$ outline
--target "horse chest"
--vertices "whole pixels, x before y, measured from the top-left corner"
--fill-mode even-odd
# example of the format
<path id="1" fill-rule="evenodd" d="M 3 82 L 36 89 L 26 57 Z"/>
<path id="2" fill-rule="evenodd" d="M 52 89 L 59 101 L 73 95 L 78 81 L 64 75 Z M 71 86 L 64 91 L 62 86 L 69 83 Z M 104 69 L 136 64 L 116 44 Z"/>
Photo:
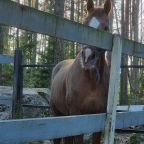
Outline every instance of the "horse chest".
<path id="1" fill-rule="evenodd" d="M 80 110 L 78 111 L 83 114 L 87 114 L 103 112 L 105 111 L 107 102 L 107 93 L 103 88 L 102 86 L 98 86 L 94 88 L 95 87 L 90 86 L 90 84 L 86 83 L 81 83 L 76 84 L 79 85 L 78 90 L 77 88 L 72 90 L 71 93 L 71 97 L 70 95 L 71 102 L 70 102 L 73 107 L 75 105 L 76 108 Z"/>

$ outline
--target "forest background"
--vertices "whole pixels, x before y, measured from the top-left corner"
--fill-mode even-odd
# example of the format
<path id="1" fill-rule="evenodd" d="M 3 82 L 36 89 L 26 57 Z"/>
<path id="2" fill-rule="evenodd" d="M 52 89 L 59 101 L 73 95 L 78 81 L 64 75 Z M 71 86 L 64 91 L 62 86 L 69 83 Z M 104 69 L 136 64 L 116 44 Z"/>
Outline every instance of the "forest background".
<path id="1" fill-rule="evenodd" d="M 11 27 L 4 26 L 0 25 L 0 54 L 14 55 L 14 50 L 19 47 L 23 53 L 23 64 L 55 64 L 62 60 L 67 59 L 75 58 L 80 48 L 80 44 L 73 42 L 54 38 L 49 36 L 33 33 L 29 31 L 26 31 Z M 134 40 L 138 42 L 144 43 L 144 10 L 143 3 L 144 5 L 144 0 L 113 0 L 113 9 L 111 14 L 110 23 L 110 28 L 112 33 L 116 33 L 121 35 L 129 39 Z M 86 0 L 13 0 L 13 1 L 50 13 L 81 23 L 86 16 Z M 120 94 L 120 104 L 144 104 L 144 98 L 143 96 L 144 92 L 144 73 L 143 69 L 125 68 L 121 70 L 121 75 L 119 92 Z M 51 75 L 52 69 L 44 68 L 24 68 L 24 87 L 31 87 L 42 88 L 46 87 L 50 88 L 51 79 Z M 13 65 L 6 65 L 0 64 L 0 86 L 12 86 L 13 80 Z M 142 59 L 131 56 L 123 55 L 122 58 L 122 65 L 144 65 L 144 60 Z M 105 0 L 94 0 L 95 5 L 102 6 Z"/>

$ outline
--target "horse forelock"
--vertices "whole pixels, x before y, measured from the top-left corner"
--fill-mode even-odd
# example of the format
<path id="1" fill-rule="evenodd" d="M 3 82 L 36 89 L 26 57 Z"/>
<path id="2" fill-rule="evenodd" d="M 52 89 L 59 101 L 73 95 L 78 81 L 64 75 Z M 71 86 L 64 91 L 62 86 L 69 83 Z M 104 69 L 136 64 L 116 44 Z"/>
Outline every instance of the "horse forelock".
<path id="1" fill-rule="evenodd" d="M 82 57 L 82 51 L 79 56 L 80 67 L 81 66 L 84 70 L 84 65 Z"/>
<path id="2" fill-rule="evenodd" d="M 84 69 L 85 67 L 83 62 L 82 53 L 82 49 L 77 56 L 76 59 L 78 62 L 81 68 Z"/>
<path id="3" fill-rule="evenodd" d="M 77 56 L 75 60 L 78 61 L 79 65 L 80 63 L 81 68 L 85 69 L 83 68 L 85 68 L 82 56 L 82 49 Z M 106 64 L 107 65 L 109 65 L 110 62 L 109 57 L 107 53 L 108 52 L 104 52 L 104 57 L 103 57 Z M 101 55 L 101 57 L 102 57 L 102 56 Z"/>
<path id="4" fill-rule="evenodd" d="M 111 56 L 110 52 L 105 52 L 105 58 L 106 64 L 110 67 Z"/>

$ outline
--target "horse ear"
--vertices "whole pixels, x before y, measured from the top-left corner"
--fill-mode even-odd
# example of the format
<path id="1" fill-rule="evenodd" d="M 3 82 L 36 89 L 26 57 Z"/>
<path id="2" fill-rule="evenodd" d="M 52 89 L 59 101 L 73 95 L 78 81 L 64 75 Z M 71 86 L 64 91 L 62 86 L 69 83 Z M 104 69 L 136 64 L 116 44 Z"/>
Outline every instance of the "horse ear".
<path id="1" fill-rule="evenodd" d="M 94 5 L 93 0 L 87 0 L 87 11 L 90 12 L 94 9 Z"/>
<path id="2" fill-rule="evenodd" d="M 108 14 L 109 14 L 111 10 L 112 4 L 111 0 L 106 0 L 105 4 L 104 5 L 104 9 L 107 15 Z"/>

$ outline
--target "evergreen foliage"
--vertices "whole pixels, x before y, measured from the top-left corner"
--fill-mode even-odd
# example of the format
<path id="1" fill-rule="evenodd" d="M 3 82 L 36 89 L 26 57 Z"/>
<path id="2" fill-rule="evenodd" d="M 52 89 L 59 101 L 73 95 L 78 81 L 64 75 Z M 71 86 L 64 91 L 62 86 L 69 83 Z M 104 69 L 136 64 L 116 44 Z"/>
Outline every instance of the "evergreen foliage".
<path id="1" fill-rule="evenodd" d="M 22 50 L 23 54 L 23 64 L 55 64 L 59 61 L 65 59 L 70 59 L 75 58 L 78 52 L 80 47 L 78 43 L 76 43 L 64 40 L 57 42 L 55 38 L 27 31 L 21 30 L 17 30 L 16 28 L 12 28 L 4 26 L 0 26 L 0 54 L 5 54 L 14 55 L 14 49 L 18 47 Z M 129 2 L 125 0 L 120 1 L 116 0 L 113 0 L 113 14 L 110 22 L 113 32 L 121 34 L 126 37 L 143 43 L 143 33 L 144 29 L 142 23 L 143 25 L 143 6 L 141 6 L 143 1 L 138 1 L 134 0 Z M 68 19 L 70 19 L 82 23 L 84 18 L 86 15 L 86 0 L 63 0 L 60 7 L 56 6 L 61 1 L 57 0 L 56 1 L 50 0 L 20 0 L 19 3 L 24 4 L 46 12 L 54 13 L 63 16 Z M 144 74 L 143 69 L 127 69 L 122 71 L 122 81 L 121 85 L 119 89 L 121 97 L 121 104 L 127 103 L 136 104 L 144 104 L 144 99 L 142 96 L 144 92 Z M 52 68 L 24 68 L 24 87 L 50 87 L 51 81 L 51 76 Z M 1 76 L 0 81 L 0 85 L 12 85 L 13 79 L 13 65 L 0 65 L 0 74 Z M 123 64 L 136 64 L 143 65 L 144 61 L 141 59 L 137 59 L 133 57 L 128 56 L 124 59 Z M 100 6 L 103 4 L 104 0 L 95 0 L 94 3 Z"/>

